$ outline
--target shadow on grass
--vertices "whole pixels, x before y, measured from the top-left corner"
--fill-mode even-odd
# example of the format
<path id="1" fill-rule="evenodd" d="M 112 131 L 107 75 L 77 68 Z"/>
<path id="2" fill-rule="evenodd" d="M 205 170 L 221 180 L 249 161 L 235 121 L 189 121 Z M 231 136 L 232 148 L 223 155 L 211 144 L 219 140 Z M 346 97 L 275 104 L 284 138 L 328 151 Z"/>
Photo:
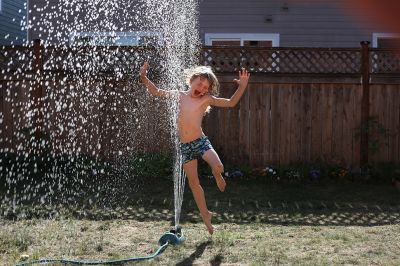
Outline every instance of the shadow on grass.
<path id="1" fill-rule="evenodd" d="M 261 223 L 283 225 L 316 225 L 327 226 L 331 225 L 344 226 L 352 225 L 367 226 L 394 224 L 400 223 L 400 193 L 393 187 L 386 185 L 369 185 L 353 183 L 281 184 L 265 183 L 254 180 L 228 180 L 227 190 L 223 193 L 219 192 L 214 181 L 206 179 L 201 181 L 204 188 L 209 209 L 216 213 L 213 219 L 213 223 L 235 223 L 240 224 Z M 30 202 L 14 206 L 1 206 L 1 217 L 8 219 L 17 219 L 71 217 L 79 219 L 107 220 L 112 219 L 129 219 L 143 221 L 153 221 L 166 220 L 174 224 L 174 212 L 173 185 L 172 181 L 164 179 L 150 179 L 140 190 L 134 193 L 129 193 L 129 187 L 125 188 L 127 192 L 120 194 L 116 193 L 113 198 L 103 197 L 94 198 L 89 194 L 85 197 L 66 203 L 58 202 L 54 199 L 47 199 L 47 202 Z M 190 191 L 186 186 L 184 199 L 182 207 L 181 223 L 202 223 Z"/>
<path id="2" fill-rule="evenodd" d="M 195 260 L 201 257 L 201 256 L 206 248 L 206 247 L 212 243 L 212 241 L 206 241 L 197 246 L 195 251 L 187 258 L 184 259 L 176 264 L 176 266 L 181 266 L 192 265 Z"/>
<path id="3" fill-rule="evenodd" d="M 210 265 L 214 266 L 218 266 L 221 265 L 222 262 L 224 258 L 222 255 L 219 254 L 217 255 L 211 260 L 210 261 Z"/>

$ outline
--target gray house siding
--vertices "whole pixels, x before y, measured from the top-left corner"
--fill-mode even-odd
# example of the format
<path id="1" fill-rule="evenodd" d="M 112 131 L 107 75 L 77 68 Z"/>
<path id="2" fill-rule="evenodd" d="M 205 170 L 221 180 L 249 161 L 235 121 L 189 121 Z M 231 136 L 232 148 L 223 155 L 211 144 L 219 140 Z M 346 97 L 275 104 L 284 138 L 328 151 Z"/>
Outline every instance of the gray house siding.
<path id="1" fill-rule="evenodd" d="M 363 23 L 353 15 L 352 9 L 346 7 L 345 0 L 339 0 L 335 1 L 331 0 L 295 1 L 271 0 L 267 1 L 253 0 L 242 1 L 238 0 L 202 0 L 199 4 L 199 12 L 200 36 L 204 42 L 204 37 L 206 33 L 278 33 L 280 37 L 280 46 L 285 47 L 358 47 L 360 42 L 365 40 L 372 41 L 372 33 L 379 30 Z"/>
<path id="2" fill-rule="evenodd" d="M 31 27 L 29 31 L 29 37 L 30 41 L 37 39 L 42 39 L 45 43 L 54 44 L 63 44 L 68 42 L 70 32 L 77 30 L 76 27 L 70 26 L 74 24 L 74 21 L 80 21 L 84 18 L 85 10 L 81 10 L 79 13 L 74 11 L 78 8 L 72 5 L 75 2 L 71 2 L 71 9 L 69 13 L 61 3 L 63 0 L 29 0 L 29 9 L 31 12 L 31 18 L 36 18 L 35 20 L 31 20 Z M 88 25 L 86 21 L 81 24 L 85 27 Z"/>
<path id="3" fill-rule="evenodd" d="M 346 5 L 346 0 L 199 0 L 198 12 L 199 16 L 199 30 L 200 38 L 205 44 L 205 34 L 216 33 L 250 33 L 277 34 L 279 38 L 279 46 L 286 47 L 359 47 L 360 41 L 372 41 L 372 33 L 377 32 L 385 32 L 381 29 L 377 29 L 373 24 L 362 23 L 360 19 L 353 15 L 352 9 Z M 109 25 L 114 24 L 119 31 L 129 32 L 141 30 L 146 31 L 143 26 L 138 28 L 134 25 L 147 25 L 137 20 L 144 16 L 134 16 L 133 10 L 140 10 L 140 8 L 132 6 L 117 11 L 112 17 L 100 18 L 96 21 L 85 21 L 81 23 L 76 23 L 90 11 L 83 8 L 77 13 L 75 7 L 72 16 L 64 8 L 59 16 L 55 16 L 53 7 L 58 5 L 62 0 L 29 0 L 29 7 L 32 12 L 30 17 L 36 17 L 29 35 L 31 40 L 38 38 L 54 43 L 68 43 L 71 32 L 98 31 L 110 31 Z M 131 26 L 121 25 L 120 21 L 125 20 L 132 15 Z M 43 24 L 44 17 L 53 11 L 53 19 L 46 18 L 50 23 Z M 47 10 L 42 8 L 47 4 Z M 373 22 L 373 17 L 368 19 Z M 48 30 L 40 30 L 41 27 Z M 112 23 L 103 23 L 105 21 Z"/>
<path id="4" fill-rule="evenodd" d="M 104 1 L 90 2 L 74 1 L 66 3 L 65 0 L 30 0 L 29 5 L 32 15 L 30 16 L 38 18 L 32 24 L 29 34 L 30 40 L 39 39 L 44 40 L 45 43 L 64 45 L 69 44 L 71 36 L 77 32 L 124 32 L 145 31 L 144 26 L 138 27 L 137 25 L 146 24 L 139 21 L 145 16 L 135 16 L 135 12 L 143 12 L 140 1 L 133 5 L 131 1 L 120 1 L 117 8 L 108 9 L 109 14 L 105 15 L 106 5 L 112 5 L 114 1 Z M 101 8 L 98 12 L 92 8 Z M 57 9 L 53 8 L 57 5 Z M 98 16 L 97 19 L 92 18 Z"/>
<path id="5" fill-rule="evenodd" d="M 13 45 L 11 44 L 19 45 L 24 43 L 27 39 L 27 29 L 26 31 L 24 25 L 26 22 L 27 13 L 26 10 L 26 6 L 27 0 L 0 0 L 3 2 L 1 3 L 2 7 L 0 13 L 0 45 Z"/>

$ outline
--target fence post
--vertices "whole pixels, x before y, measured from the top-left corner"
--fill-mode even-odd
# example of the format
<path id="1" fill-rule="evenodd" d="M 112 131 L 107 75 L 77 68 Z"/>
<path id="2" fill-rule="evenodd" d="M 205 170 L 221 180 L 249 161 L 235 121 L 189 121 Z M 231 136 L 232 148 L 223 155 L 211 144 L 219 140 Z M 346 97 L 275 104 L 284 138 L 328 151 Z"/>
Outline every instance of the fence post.
<path id="1" fill-rule="evenodd" d="M 33 47 L 34 53 L 33 62 L 34 80 L 32 98 L 33 102 L 32 106 L 33 110 L 33 126 L 35 130 L 35 137 L 39 137 L 42 130 L 43 122 L 43 112 L 42 108 L 43 94 L 42 90 L 43 68 L 43 48 L 41 44 L 41 39 L 35 39 Z"/>
<path id="2" fill-rule="evenodd" d="M 361 125 L 360 130 L 361 128 L 360 134 L 361 132 L 360 141 L 360 166 L 366 166 L 369 161 L 368 155 L 369 149 L 368 131 L 369 115 L 369 108 L 370 110 L 369 101 L 369 92 L 370 74 L 369 47 L 370 41 L 363 41 L 359 44 L 361 44 L 361 55 L 362 59 L 361 64 L 361 72 L 362 76 L 361 80 L 362 86 L 362 92 L 361 115 Z"/>

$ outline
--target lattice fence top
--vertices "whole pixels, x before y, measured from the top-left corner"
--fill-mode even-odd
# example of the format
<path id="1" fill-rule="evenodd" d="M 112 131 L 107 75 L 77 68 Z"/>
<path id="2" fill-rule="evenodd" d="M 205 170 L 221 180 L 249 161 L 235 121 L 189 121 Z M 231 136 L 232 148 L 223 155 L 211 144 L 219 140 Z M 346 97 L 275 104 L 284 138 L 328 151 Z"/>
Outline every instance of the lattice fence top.
<path id="1" fill-rule="evenodd" d="M 393 50 L 385 49 L 374 49 L 370 51 L 369 59 L 370 57 L 370 72 L 374 74 L 395 74 L 400 73 L 400 54 L 399 52 L 395 53 L 394 52 Z"/>
<path id="2" fill-rule="evenodd" d="M 14 47 L 3 46 L 0 50 L 0 63 L 1 73 L 0 71 L 1 76 L 10 75 L 10 74 L 15 75 L 21 75 L 24 73 L 33 73 L 33 66 L 34 62 L 33 57 L 33 47 L 26 47 L 22 46 Z"/>
<path id="3" fill-rule="evenodd" d="M 34 46 L 29 46 L 22 49 L 14 49 L 16 48 L 0 51 L 0 65 L 2 68 L 1 77 L 6 80 L 10 79 L 33 78 L 40 70 L 41 79 L 68 78 L 103 79 L 122 80 L 130 79 L 138 73 L 140 66 L 144 61 L 149 59 L 153 62 L 152 67 L 152 74 L 159 73 L 160 68 L 156 62 L 160 62 L 161 56 L 156 49 L 152 48 L 136 47 L 47 47 L 41 47 L 41 60 L 39 70 L 34 67 L 37 61 L 34 55 Z"/>
<path id="4" fill-rule="evenodd" d="M 361 53 L 360 49 L 337 49 L 293 48 L 267 48 L 237 47 L 233 48 L 211 47 L 204 47 L 202 51 L 201 63 L 212 67 L 218 72 L 228 72 L 237 71 L 241 68 L 246 68 L 252 72 L 269 73 L 298 74 L 310 73 L 325 74 L 349 74 L 360 73 L 361 65 Z"/>
<path id="5" fill-rule="evenodd" d="M 151 58 L 154 76 L 162 72 L 162 64 L 155 64 L 154 61 L 162 62 L 163 56 L 167 56 L 161 48 L 135 47 L 98 47 L 94 46 L 78 47 L 46 47 L 33 45 L 20 47 L 2 47 L 0 54 L 1 80 L 35 78 L 40 71 L 41 79 L 68 78 L 102 79 L 123 80 L 130 79 L 138 71 L 141 64 L 147 59 Z M 201 50 L 199 61 L 201 65 L 211 66 L 217 72 L 235 72 L 244 67 L 252 72 L 272 74 L 361 74 L 362 59 L 362 50 L 358 48 L 275 48 L 205 46 Z M 370 74 L 400 74 L 400 56 L 392 50 L 376 49 L 369 49 Z M 40 63 L 34 54 L 41 55 Z"/>
<path id="6" fill-rule="evenodd" d="M 49 73 L 54 72 L 78 74 L 87 73 L 91 75 L 98 75 L 112 77 L 123 78 L 124 76 L 132 74 L 132 71 L 138 70 L 143 61 L 150 57 L 151 58 L 157 57 L 156 50 L 152 49 L 145 49 L 141 47 L 112 47 L 100 49 L 85 47 L 80 48 L 58 49 L 53 47 L 48 49 L 44 54 L 43 67 L 44 71 Z"/>

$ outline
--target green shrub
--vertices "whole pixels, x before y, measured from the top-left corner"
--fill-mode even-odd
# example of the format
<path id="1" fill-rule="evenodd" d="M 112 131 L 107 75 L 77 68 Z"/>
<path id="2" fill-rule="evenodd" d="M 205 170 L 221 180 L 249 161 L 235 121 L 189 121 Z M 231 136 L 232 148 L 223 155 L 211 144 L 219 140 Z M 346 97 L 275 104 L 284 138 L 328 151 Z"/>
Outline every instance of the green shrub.
<path id="1" fill-rule="evenodd" d="M 139 177 L 171 177 L 173 172 L 173 161 L 172 157 L 167 154 L 159 153 L 141 153 L 139 154 L 133 155 L 128 158 L 127 164 L 130 169 L 132 175 Z"/>

